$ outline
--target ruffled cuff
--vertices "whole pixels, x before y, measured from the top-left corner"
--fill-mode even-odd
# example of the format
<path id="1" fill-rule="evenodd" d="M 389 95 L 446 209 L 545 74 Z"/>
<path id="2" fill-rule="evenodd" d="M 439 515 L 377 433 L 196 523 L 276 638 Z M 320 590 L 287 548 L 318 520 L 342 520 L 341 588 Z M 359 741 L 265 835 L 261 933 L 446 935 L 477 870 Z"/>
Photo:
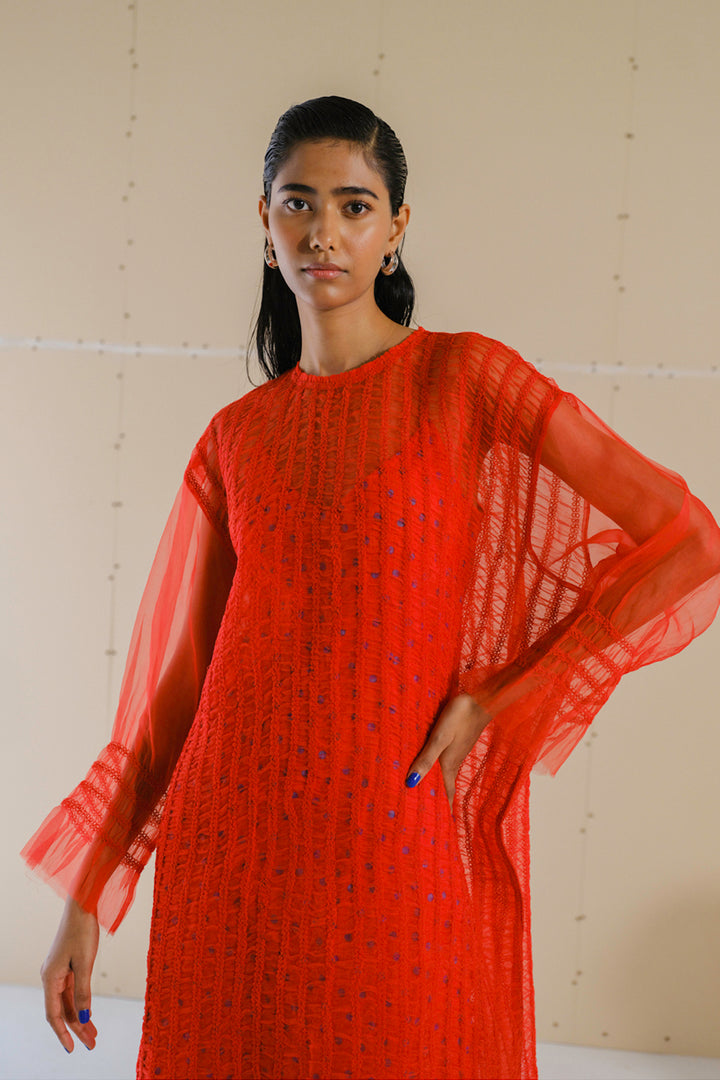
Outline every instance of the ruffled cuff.
<path id="1" fill-rule="evenodd" d="M 100 924 L 112 934 L 119 926 L 132 902 L 140 873 L 152 854 L 161 814 L 163 792 L 157 787 L 136 756 L 118 743 L 110 743 L 92 765 L 85 779 L 48 816 L 20 853 L 30 868 L 64 898 L 70 896 L 83 908 L 96 914 Z"/>

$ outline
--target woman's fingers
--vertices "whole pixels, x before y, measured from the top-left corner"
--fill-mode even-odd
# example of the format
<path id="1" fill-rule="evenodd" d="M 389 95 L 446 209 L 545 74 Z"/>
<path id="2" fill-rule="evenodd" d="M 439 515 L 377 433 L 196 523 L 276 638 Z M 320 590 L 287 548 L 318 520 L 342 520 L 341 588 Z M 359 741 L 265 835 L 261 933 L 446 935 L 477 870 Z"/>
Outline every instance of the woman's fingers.
<path id="1" fill-rule="evenodd" d="M 459 714 L 461 710 L 457 707 L 460 699 L 456 697 L 442 710 L 434 724 L 422 749 L 409 767 L 406 783 L 408 787 L 415 787 L 430 770 L 442 754 L 450 745 L 457 736 L 459 727 Z"/>
<path id="2" fill-rule="evenodd" d="M 408 787 L 415 787 L 429 771 L 452 740 L 453 736 L 444 717 L 447 715 L 445 709 L 436 722 L 423 748 L 409 767 L 408 774 L 405 782 Z"/>
<path id="3" fill-rule="evenodd" d="M 67 981 L 72 978 L 71 973 L 67 973 L 60 975 L 52 975 L 43 970 L 42 974 L 45 1003 L 45 1012 L 46 1018 L 61 1044 L 68 1053 L 72 1052 L 74 1043 L 65 1022 L 65 1006 L 64 995 Z"/>
<path id="4" fill-rule="evenodd" d="M 68 898 L 59 928 L 49 953 L 41 968 L 41 976 L 44 990 L 46 1018 L 65 1050 L 72 1053 L 74 1044 L 70 1029 L 89 1050 L 95 1046 L 97 1030 L 90 1019 L 91 1003 L 91 976 L 98 945 L 99 932 L 96 916 L 83 910 L 74 900 Z"/>
<path id="5" fill-rule="evenodd" d="M 91 1009 L 91 967 L 86 963 L 73 960 L 72 965 L 74 976 L 74 991 L 72 1003 L 73 1012 L 71 1028 L 89 1049 L 94 1048 L 97 1032 L 94 1025 L 90 1019 Z"/>
<path id="6" fill-rule="evenodd" d="M 43 971 L 43 981 L 46 1018 L 61 1044 L 67 1052 L 73 1052 L 74 1042 L 70 1031 L 89 1049 L 94 1049 L 98 1030 L 89 1018 L 84 1024 L 75 1004 L 76 1000 L 75 979 L 72 970 L 57 974 L 50 971 Z"/>
<path id="7" fill-rule="evenodd" d="M 460 765 L 492 718 L 470 695 L 461 694 L 451 700 L 438 717 L 422 750 L 410 765 L 405 783 L 409 787 L 416 787 L 439 759 L 447 794 L 452 806 L 456 778 Z"/>
<path id="8" fill-rule="evenodd" d="M 73 985 L 69 985 L 63 993 L 64 1018 L 69 1028 L 88 1049 L 94 1049 L 97 1035 L 97 1030 L 90 1017 L 90 995 L 89 990 L 79 992 L 78 987 L 80 982 L 79 973 L 74 971 Z"/>

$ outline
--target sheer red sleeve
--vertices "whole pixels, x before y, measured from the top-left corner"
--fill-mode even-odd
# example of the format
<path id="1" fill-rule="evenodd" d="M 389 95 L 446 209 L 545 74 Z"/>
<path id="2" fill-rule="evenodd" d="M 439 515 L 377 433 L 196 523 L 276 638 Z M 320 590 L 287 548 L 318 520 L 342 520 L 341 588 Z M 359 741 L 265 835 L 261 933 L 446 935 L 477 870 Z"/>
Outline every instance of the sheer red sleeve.
<path id="1" fill-rule="evenodd" d="M 228 534 L 226 506 L 212 423 L 196 446 L 161 539 L 137 613 L 110 742 L 99 755 L 83 781 L 49 815 L 21 852 L 29 866 L 64 896 L 71 895 L 84 908 L 96 912 L 100 923 L 113 933 L 130 907 L 139 875 L 154 849 L 163 807 L 164 796 L 198 704 L 237 561 Z"/>
<path id="2" fill-rule="evenodd" d="M 588 407 L 512 354 L 485 376 L 478 421 L 482 463 L 478 480 L 478 499 L 483 513 L 476 553 L 475 584 L 466 597 L 459 690 L 471 693 L 493 718 L 463 769 L 467 785 L 493 742 L 502 743 L 506 757 L 554 773 L 579 741 L 623 674 L 678 652 L 711 623 L 720 603 L 720 530 L 705 505 L 691 493 L 682 478 L 640 454 L 601 421 Z"/>

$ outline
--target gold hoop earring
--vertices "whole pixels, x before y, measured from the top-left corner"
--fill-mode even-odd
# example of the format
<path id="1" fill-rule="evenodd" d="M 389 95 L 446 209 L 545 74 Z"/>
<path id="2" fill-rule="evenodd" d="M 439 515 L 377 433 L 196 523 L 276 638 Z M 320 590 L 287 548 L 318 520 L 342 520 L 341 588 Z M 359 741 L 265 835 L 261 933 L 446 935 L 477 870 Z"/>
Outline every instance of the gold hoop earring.
<path id="1" fill-rule="evenodd" d="M 275 249 L 267 245 L 264 252 L 264 258 L 267 265 L 270 269 L 275 269 L 279 265 L 276 259 Z"/>
<path id="2" fill-rule="evenodd" d="M 384 256 L 381 266 L 381 271 L 384 275 L 388 276 L 395 272 L 399 264 L 399 258 L 396 250 L 389 255 Z"/>

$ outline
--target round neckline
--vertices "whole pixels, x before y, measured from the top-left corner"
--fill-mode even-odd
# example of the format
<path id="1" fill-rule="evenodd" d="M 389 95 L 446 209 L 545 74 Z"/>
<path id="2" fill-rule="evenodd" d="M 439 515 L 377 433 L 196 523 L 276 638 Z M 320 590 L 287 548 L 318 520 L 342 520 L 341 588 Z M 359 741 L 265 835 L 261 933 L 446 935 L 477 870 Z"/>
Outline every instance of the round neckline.
<path id="1" fill-rule="evenodd" d="M 294 382 L 306 386 L 319 387 L 345 385 L 356 382 L 378 372 L 407 349 L 412 341 L 421 333 L 427 333 L 422 326 L 419 326 L 402 340 L 374 358 L 347 370 L 327 375 L 322 375 L 306 372 L 297 365 L 291 369 L 291 376 Z"/>

